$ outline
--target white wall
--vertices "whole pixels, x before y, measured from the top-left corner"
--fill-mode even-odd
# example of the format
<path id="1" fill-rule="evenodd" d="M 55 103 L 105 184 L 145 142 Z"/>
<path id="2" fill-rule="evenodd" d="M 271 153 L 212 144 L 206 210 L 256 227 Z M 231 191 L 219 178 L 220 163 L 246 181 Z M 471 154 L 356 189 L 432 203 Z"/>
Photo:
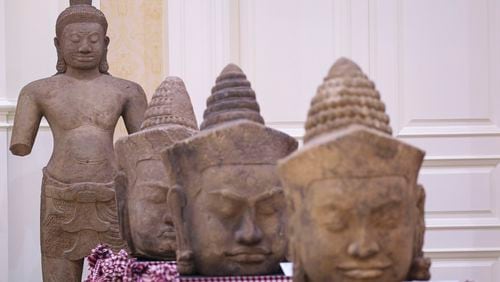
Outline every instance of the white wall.
<path id="1" fill-rule="evenodd" d="M 278 0 L 241 0 L 237 1 L 211 0 L 169 0 L 168 14 L 169 36 L 169 73 L 184 77 L 200 122 L 205 103 L 218 72 L 230 61 L 238 63 L 250 78 L 267 123 L 300 139 L 310 100 L 335 59 L 342 55 L 353 58 L 375 81 L 387 106 L 393 128 L 398 137 L 426 150 L 427 156 L 420 178 L 428 194 L 426 209 L 427 226 L 425 250 L 433 260 L 433 279 L 454 279 L 486 282 L 500 281 L 500 103 L 500 0 Z"/>
<path id="2" fill-rule="evenodd" d="M 185 81 L 192 98 L 197 116 L 200 123 L 207 97 L 219 71 L 229 62 L 239 63 L 252 82 L 267 123 L 300 139 L 309 103 L 322 79 L 336 58 L 343 55 L 353 58 L 375 80 L 388 109 L 394 131 L 401 138 L 426 150 L 427 155 L 420 179 L 427 189 L 427 232 L 425 250 L 433 259 L 433 279 L 467 279 L 484 282 L 500 281 L 500 174 L 498 165 L 500 161 L 500 69 L 500 0 L 239 0 L 168 0 L 167 16 L 168 34 L 168 68 L 171 75 L 181 76 Z M 46 125 L 39 132 L 32 154 L 23 158 L 12 156 L 8 151 L 9 134 L 15 101 L 21 87 L 30 81 L 55 73 L 56 54 L 52 41 L 57 15 L 68 3 L 63 0 L 0 0 L 0 251 L 0 269 L 0 281 L 40 281 L 39 228 L 39 198 L 42 166 L 47 163 L 52 147 L 52 137 Z"/>

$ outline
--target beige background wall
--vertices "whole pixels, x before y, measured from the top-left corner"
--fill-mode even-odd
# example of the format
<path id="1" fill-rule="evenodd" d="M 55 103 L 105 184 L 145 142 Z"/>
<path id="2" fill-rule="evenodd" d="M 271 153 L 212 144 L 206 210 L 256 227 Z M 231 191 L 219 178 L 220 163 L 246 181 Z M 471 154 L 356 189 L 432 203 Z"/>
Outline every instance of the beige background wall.
<path id="1" fill-rule="evenodd" d="M 157 86 L 160 84 L 167 72 L 164 63 L 166 54 L 165 49 L 166 27 L 164 24 L 164 13 L 167 3 L 163 0 L 100 0 L 100 7 L 107 17 L 109 26 L 108 30 L 108 34 L 111 39 L 109 48 L 108 57 L 110 68 L 110 73 L 115 76 L 135 81 L 143 87 L 149 100 Z M 126 131 L 122 119 L 115 133 L 115 139 L 126 134 Z"/>

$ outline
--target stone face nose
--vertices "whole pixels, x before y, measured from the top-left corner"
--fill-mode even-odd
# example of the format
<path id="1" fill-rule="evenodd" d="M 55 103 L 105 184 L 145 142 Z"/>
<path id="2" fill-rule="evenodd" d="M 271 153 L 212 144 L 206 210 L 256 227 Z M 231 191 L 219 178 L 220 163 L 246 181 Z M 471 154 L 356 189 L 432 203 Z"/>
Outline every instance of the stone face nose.
<path id="1" fill-rule="evenodd" d="M 264 124 L 264 120 L 260 114 L 260 108 L 256 100 L 255 92 L 253 90 L 250 83 L 241 69 L 236 64 L 228 64 L 222 71 L 216 80 L 216 84 L 212 89 L 212 94 L 207 100 L 207 107 L 204 113 L 204 120 L 201 126 L 201 130 L 207 129 L 230 121 L 244 119 L 253 121 L 259 123 Z"/>
<path id="2" fill-rule="evenodd" d="M 361 259 L 366 259 L 371 257 L 377 254 L 380 250 L 378 243 L 372 238 L 367 237 L 370 236 L 364 232 L 360 236 L 352 241 L 349 245 L 347 250 L 348 254 L 356 258 Z"/>
<path id="3" fill-rule="evenodd" d="M 255 221 L 255 217 L 250 215 L 248 211 L 243 217 L 242 221 L 240 226 L 236 232 L 235 236 L 238 243 L 245 245 L 253 245 L 257 244 L 262 241 L 263 235 L 261 230 Z"/>
<path id="4" fill-rule="evenodd" d="M 141 129 L 146 129 L 171 125 L 182 125 L 197 130 L 197 124 L 192 105 L 184 83 L 179 77 L 167 77 L 160 85 L 155 92 L 147 109 L 144 116 L 144 120 L 141 126 Z"/>

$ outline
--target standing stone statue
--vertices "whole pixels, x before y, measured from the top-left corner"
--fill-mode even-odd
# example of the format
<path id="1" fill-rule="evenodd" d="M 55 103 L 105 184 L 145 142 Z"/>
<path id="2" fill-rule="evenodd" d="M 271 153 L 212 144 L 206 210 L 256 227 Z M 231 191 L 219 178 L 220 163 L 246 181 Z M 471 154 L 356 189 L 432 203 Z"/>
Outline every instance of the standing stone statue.
<path id="1" fill-rule="evenodd" d="M 286 252 L 285 215 L 285 205 L 283 192 L 276 169 L 277 160 L 286 156 L 296 149 L 297 143 L 293 138 L 283 133 L 264 126 L 264 121 L 259 112 L 259 108 L 249 82 L 243 72 L 236 65 L 230 64 L 224 68 L 212 90 L 212 95 L 208 98 L 200 133 L 168 148 L 163 156 L 172 184 L 168 196 L 168 201 L 177 235 L 177 266 L 180 274 L 221 275 L 245 275 L 272 274 L 280 271 L 279 262 L 283 260 Z"/>
<path id="2" fill-rule="evenodd" d="M 279 173 L 284 185 L 288 205 L 289 219 L 290 250 L 294 266 L 294 282 L 314 281 L 392 282 L 407 280 L 429 280 L 430 260 L 423 257 L 422 247 L 425 228 L 424 219 L 424 188 L 416 183 L 418 174 L 425 153 L 392 137 L 388 117 L 385 113 L 385 106 L 380 100 L 380 96 L 374 85 L 354 62 L 343 58 L 335 63 L 311 103 L 307 121 L 304 147 L 279 162 Z"/>
<path id="3" fill-rule="evenodd" d="M 30 153 L 34 142 L 41 118 L 45 117 L 50 125 L 54 138 L 54 150 L 48 165 L 44 168 L 41 198 L 41 240 L 43 281 L 80 281 L 81 277 L 83 259 L 98 243 L 105 243 L 117 250 L 125 245 L 120 237 L 115 199 L 115 187 L 114 180 L 117 171 L 113 147 L 113 134 L 118 119 L 122 115 L 129 134 L 139 130 L 147 103 L 143 90 L 137 83 L 109 76 L 106 55 L 109 39 L 106 35 L 107 22 L 103 13 L 91 5 L 91 1 L 70 1 L 70 7 L 63 11 L 57 19 L 55 44 L 58 56 L 56 75 L 32 82 L 23 88 L 20 94 L 15 117 L 10 149 L 13 154 L 23 156 Z"/>
<path id="4" fill-rule="evenodd" d="M 145 119 L 140 131 L 120 139 L 115 144 L 116 155 L 121 173 L 118 179 L 117 192 L 118 211 L 122 236 L 127 240 L 129 248 L 134 256 L 143 258 L 165 260 L 175 260 L 176 240 L 173 222 L 167 204 L 167 197 L 169 189 L 169 182 L 165 167 L 161 160 L 160 152 L 174 143 L 189 137 L 198 131 L 198 127 L 190 99 L 182 80 L 176 77 L 167 77 L 154 94 L 145 115 Z"/>

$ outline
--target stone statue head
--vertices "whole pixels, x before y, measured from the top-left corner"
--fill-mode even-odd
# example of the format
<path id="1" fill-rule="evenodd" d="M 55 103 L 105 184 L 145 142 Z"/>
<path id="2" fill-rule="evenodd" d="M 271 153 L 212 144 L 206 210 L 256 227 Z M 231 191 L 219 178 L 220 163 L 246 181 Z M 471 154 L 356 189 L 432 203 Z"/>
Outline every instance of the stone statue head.
<path id="1" fill-rule="evenodd" d="M 97 67 L 101 73 L 108 74 L 107 51 L 107 47 L 109 43 L 109 39 L 106 35 L 108 24 L 104 14 L 99 10 L 92 6 L 92 0 L 70 0 L 70 6 L 59 15 L 56 22 L 56 36 L 53 40 L 57 50 L 58 61 L 56 66 L 57 74 L 65 73 L 68 66 L 78 69 L 93 69 Z"/>
<path id="2" fill-rule="evenodd" d="M 276 169 L 276 162 L 296 149 L 297 143 L 293 138 L 283 133 L 264 126 L 255 95 L 242 71 L 236 65 L 228 65 L 219 76 L 208 100 L 201 132 L 168 148 L 163 156 L 166 165 L 170 170 L 173 189 L 169 191 L 168 200 L 177 234 L 177 267 L 180 274 L 223 275 L 245 275 L 268 274 L 279 272 L 279 262 L 285 258 L 287 242 L 285 232 L 285 204 L 283 192 Z"/>
<path id="3" fill-rule="evenodd" d="M 167 196 L 170 188 L 169 181 L 164 165 L 161 160 L 160 152 L 176 142 L 192 136 L 197 130 L 197 125 L 192 106 L 183 82 L 180 78 L 172 77 L 167 77 L 157 89 L 145 113 L 145 118 L 140 131 L 120 139 L 114 144 L 119 167 L 116 192 L 121 233 L 126 240 L 133 255 L 138 257 L 167 260 L 175 259 L 176 241 L 173 223 L 167 204 Z"/>
<path id="4" fill-rule="evenodd" d="M 279 172 L 285 191 L 289 216 L 290 251 L 294 265 L 294 281 L 381 281 L 428 280 L 430 261 L 423 257 L 422 248 L 425 228 L 424 219 L 424 188 L 416 183 L 424 152 L 392 137 L 384 105 L 373 84 L 355 63 L 347 59 L 340 59 L 334 65 L 312 101 L 306 125 L 305 146 L 279 162 Z"/>

